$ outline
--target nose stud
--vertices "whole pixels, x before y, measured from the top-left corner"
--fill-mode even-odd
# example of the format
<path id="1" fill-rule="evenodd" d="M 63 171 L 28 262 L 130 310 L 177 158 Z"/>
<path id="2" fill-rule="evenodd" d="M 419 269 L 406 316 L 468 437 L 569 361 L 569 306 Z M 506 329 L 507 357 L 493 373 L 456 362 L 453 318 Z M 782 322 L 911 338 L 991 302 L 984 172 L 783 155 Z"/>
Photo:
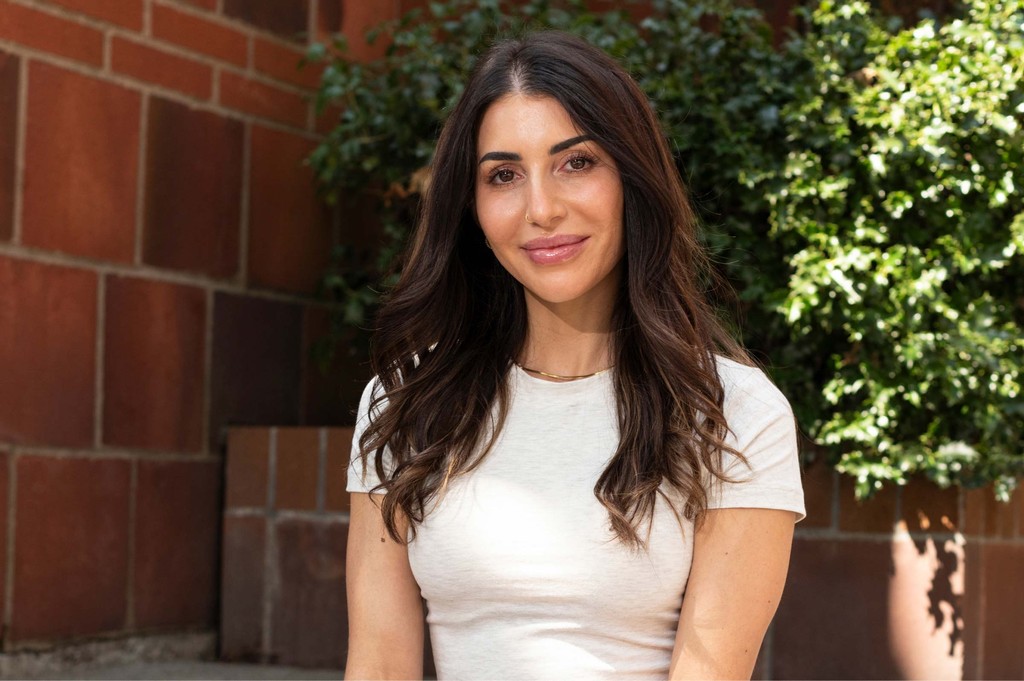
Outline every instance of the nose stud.
<path id="1" fill-rule="evenodd" d="M 528 224 L 534 224 L 529 215 L 528 210 L 525 215 L 525 219 Z"/>

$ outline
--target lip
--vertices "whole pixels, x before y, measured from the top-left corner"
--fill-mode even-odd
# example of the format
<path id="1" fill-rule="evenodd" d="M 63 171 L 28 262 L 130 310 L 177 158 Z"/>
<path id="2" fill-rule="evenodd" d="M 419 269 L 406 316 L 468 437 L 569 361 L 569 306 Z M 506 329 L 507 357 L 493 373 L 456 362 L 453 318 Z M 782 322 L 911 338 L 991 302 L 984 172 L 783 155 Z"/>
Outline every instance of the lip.
<path id="1" fill-rule="evenodd" d="M 532 240 L 521 246 L 531 260 L 537 264 L 556 264 L 564 262 L 572 258 L 580 252 L 589 237 L 577 235 L 554 235 L 556 236 L 542 237 Z"/>

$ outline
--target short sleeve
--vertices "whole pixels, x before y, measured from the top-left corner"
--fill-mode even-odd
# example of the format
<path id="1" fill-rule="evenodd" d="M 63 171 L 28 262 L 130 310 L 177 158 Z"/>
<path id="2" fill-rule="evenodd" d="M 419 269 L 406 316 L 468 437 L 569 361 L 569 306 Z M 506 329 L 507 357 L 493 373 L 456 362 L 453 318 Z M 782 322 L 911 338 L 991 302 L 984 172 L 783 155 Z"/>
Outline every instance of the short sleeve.
<path id="1" fill-rule="evenodd" d="M 383 406 L 383 402 L 376 404 L 371 415 L 371 403 L 374 397 L 383 389 L 378 379 L 374 378 L 367 385 L 362 394 L 357 414 L 352 443 L 346 489 L 350 492 L 368 493 L 381 482 L 376 474 L 374 454 L 370 453 L 366 461 L 365 472 L 360 452 L 360 440 L 374 415 L 378 414 Z M 385 471 L 389 468 L 390 460 L 385 449 Z M 378 490 L 374 493 L 383 494 L 384 490 Z"/>
<path id="2" fill-rule="evenodd" d="M 732 453 L 724 452 L 723 471 L 732 482 L 714 481 L 707 508 L 766 508 L 792 511 L 798 514 L 797 523 L 806 516 L 796 434 L 796 423 L 791 407 L 783 395 L 759 369 L 744 366 L 728 360 L 720 360 L 719 371 L 725 391 L 724 414 L 730 430 L 725 442 L 747 457 L 747 465 Z"/>

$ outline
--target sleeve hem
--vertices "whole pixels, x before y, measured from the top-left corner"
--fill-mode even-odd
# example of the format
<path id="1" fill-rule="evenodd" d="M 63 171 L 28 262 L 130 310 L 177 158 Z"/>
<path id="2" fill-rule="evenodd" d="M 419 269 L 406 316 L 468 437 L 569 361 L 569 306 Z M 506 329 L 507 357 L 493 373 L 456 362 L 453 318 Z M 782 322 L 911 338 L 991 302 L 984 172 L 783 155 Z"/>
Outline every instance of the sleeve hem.
<path id="1" fill-rule="evenodd" d="M 796 523 L 806 518 L 806 511 L 802 491 L 797 490 L 777 488 L 773 490 L 767 490 L 761 488 L 748 493 L 744 493 L 737 490 L 719 499 L 711 498 L 708 504 L 708 509 L 734 508 L 761 508 L 777 510 L 788 510 L 797 514 Z"/>

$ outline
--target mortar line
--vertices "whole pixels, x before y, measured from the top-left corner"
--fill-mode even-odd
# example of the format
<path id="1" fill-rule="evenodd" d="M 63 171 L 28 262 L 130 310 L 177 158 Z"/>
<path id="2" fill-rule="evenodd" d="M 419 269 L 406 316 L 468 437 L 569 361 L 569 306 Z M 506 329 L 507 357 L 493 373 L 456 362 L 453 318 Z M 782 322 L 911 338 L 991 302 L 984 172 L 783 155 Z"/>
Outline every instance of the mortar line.
<path id="1" fill-rule="evenodd" d="M 130 477 L 128 519 L 128 550 L 127 563 L 125 628 L 132 631 L 135 627 L 135 606 L 134 589 L 136 581 L 136 566 L 135 553 L 137 533 L 137 517 L 138 467 L 138 460 L 133 459 L 130 463 Z"/>
<path id="2" fill-rule="evenodd" d="M 202 408 L 201 435 L 202 439 L 200 452 L 208 456 L 216 456 L 222 453 L 219 443 L 219 432 L 218 435 L 218 446 L 215 452 L 210 445 L 212 424 L 211 420 L 213 349 L 214 332 L 213 327 L 215 298 L 214 289 L 206 287 L 204 291 L 205 300 L 204 321 L 204 332 Z"/>
<path id="3" fill-rule="evenodd" d="M 15 171 L 12 213 L 12 225 L 11 244 L 20 245 L 22 241 L 22 223 L 23 199 L 27 138 L 27 125 L 29 58 L 25 56 L 20 56 L 19 60 L 15 131 Z"/>
<path id="4" fill-rule="evenodd" d="M 137 155 L 134 238 L 133 261 L 136 266 L 143 264 L 144 218 L 144 211 L 146 198 L 146 164 L 148 152 L 148 138 L 147 134 L 150 97 L 147 93 L 142 93 L 140 107 L 140 114 L 138 136 L 138 151 Z"/>
<path id="5" fill-rule="evenodd" d="M 979 564 L 976 568 L 980 571 L 979 580 L 979 601 L 977 643 L 977 654 L 975 660 L 975 667 L 976 673 L 972 678 L 981 679 L 982 675 L 983 664 L 985 652 L 985 629 L 987 602 L 986 593 L 986 585 L 985 572 L 983 564 Z M 984 551 L 978 551 L 977 554 L 980 560 L 980 563 L 984 563 Z"/>
<path id="6" fill-rule="evenodd" d="M 831 520 L 829 530 L 838 531 L 839 526 L 840 504 L 840 484 L 838 472 L 833 469 L 831 471 L 831 486 L 832 490 L 831 499 Z"/>
<path id="7" fill-rule="evenodd" d="M 319 513 L 326 513 L 326 486 L 327 452 L 328 438 L 327 429 L 320 427 L 318 431 L 319 448 L 318 449 L 318 466 L 316 496 L 316 508 Z"/>
<path id="8" fill-rule="evenodd" d="M 44 264 L 84 269 L 92 272 L 147 279 L 153 281 L 197 287 L 209 287 L 216 291 L 245 295 L 265 300 L 303 305 L 314 303 L 321 307 L 340 308 L 340 305 L 308 297 L 265 289 L 247 289 L 237 283 L 226 280 L 218 280 L 211 277 L 148 266 L 142 267 L 117 263 L 36 248 L 0 243 L 0 254 Z"/>
<path id="9" fill-rule="evenodd" d="M 112 47 L 113 35 L 111 30 L 108 29 L 103 31 L 103 36 L 101 64 L 100 69 L 101 73 L 108 77 L 114 75 L 112 64 Z"/>
<path id="10" fill-rule="evenodd" d="M 892 518 L 891 524 L 895 529 L 903 519 L 903 497 L 904 485 L 896 486 L 895 494 L 894 513 L 895 513 L 894 518 Z"/>
<path id="11" fill-rule="evenodd" d="M 10 632 L 13 618 L 13 609 L 15 570 L 14 571 L 16 546 L 15 535 L 16 531 L 17 471 L 17 459 L 20 455 L 18 448 L 14 446 L 9 452 L 7 464 L 8 468 L 7 511 L 6 529 L 7 533 L 5 545 L 6 551 L 4 595 L 3 623 L 5 632 Z M 9 636 L 4 635 L 2 641 L 5 652 L 9 645 Z"/>
<path id="12" fill-rule="evenodd" d="M 241 72 L 247 75 L 252 74 L 255 70 L 255 34 L 251 32 L 247 34 L 247 42 L 246 65 Z"/>
<path id="13" fill-rule="evenodd" d="M 178 451 L 152 450 L 138 450 L 127 448 L 113 448 L 109 447 L 99 450 L 95 448 L 83 449 L 75 449 L 45 446 L 24 446 L 20 448 L 24 455 L 46 456 L 50 458 L 59 459 L 106 461 L 122 460 L 129 461 L 133 459 L 159 461 L 168 461 L 202 463 L 216 463 L 222 459 L 213 455 L 200 455 L 185 453 Z"/>
<path id="14" fill-rule="evenodd" d="M 257 122 L 261 125 L 314 141 L 320 139 L 317 134 L 307 129 L 305 121 L 299 126 L 228 107 L 206 98 L 199 98 L 168 87 L 136 79 L 110 70 L 109 64 L 91 65 L 0 38 L 0 49 L 23 59 L 30 59 L 137 92 L 160 96 L 198 110 L 214 112 L 221 116 L 238 120 Z M 299 96 L 312 97 L 312 92 L 284 82 L 275 80 L 258 72 L 250 74 L 241 67 L 234 66 L 229 69 L 263 83 Z M 182 51 L 179 55 L 215 68 L 226 69 L 229 65 L 210 59 L 198 59 L 195 54 Z M 109 50 L 105 47 L 105 56 Z"/>
<path id="15" fill-rule="evenodd" d="M 276 582 L 275 557 L 277 551 L 276 542 L 276 522 L 273 511 L 276 495 L 276 454 L 278 429 L 273 426 L 270 430 L 268 453 L 268 477 L 267 502 L 265 526 L 264 574 L 262 594 L 261 634 L 260 658 L 264 663 L 271 662 L 273 641 L 271 629 L 273 618 L 273 599 L 277 586 Z"/>
<path id="16" fill-rule="evenodd" d="M 235 279 L 238 285 L 244 289 L 248 286 L 248 266 L 249 236 L 251 179 L 252 135 L 253 124 L 246 121 L 243 125 L 243 139 L 240 199 L 241 203 L 239 216 L 239 254 L 238 269 Z"/>
<path id="17" fill-rule="evenodd" d="M 319 19 L 318 2 L 309 2 L 309 8 L 307 26 L 307 37 L 305 47 L 307 47 L 318 40 L 318 35 L 317 28 Z"/>
<path id="18" fill-rule="evenodd" d="M 104 429 L 103 416 L 105 405 L 104 393 L 105 375 L 105 359 L 104 355 L 105 345 L 106 310 L 105 306 L 107 277 L 106 273 L 97 273 L 97 287 L 95 304 L 96 314 L 96 327 L 94 337 L 94 365 L 95 369 L 94 386 L 94 402 L 93 425 L 94 430 L 93 445 L 94 449 L 98 450 L 102 449 L 104 438 Z"/>
<path id="19" fill-rule="evenodd" d="M 210 101 L 212 102 L 219 103 L 221 95 L 220 90 L 222 68 L 219 64 L 213 67 L 213 71 L 211 75 L 211 86 Z"/>
<path id="20" fill-rule="evenodd" d="M 318 14 L 319 2 L 309 2 L 309 8 L 307 26 L 307 34 L 305 43 L 303 47 L 304 52 L 308 53 L 309 46 L 319 40 L 317 28 L 319 19 Z M 314 133 L 316 128 L 316 111 L 315 100 L 311 100 L 307 106 L 307 129 Z"/>

